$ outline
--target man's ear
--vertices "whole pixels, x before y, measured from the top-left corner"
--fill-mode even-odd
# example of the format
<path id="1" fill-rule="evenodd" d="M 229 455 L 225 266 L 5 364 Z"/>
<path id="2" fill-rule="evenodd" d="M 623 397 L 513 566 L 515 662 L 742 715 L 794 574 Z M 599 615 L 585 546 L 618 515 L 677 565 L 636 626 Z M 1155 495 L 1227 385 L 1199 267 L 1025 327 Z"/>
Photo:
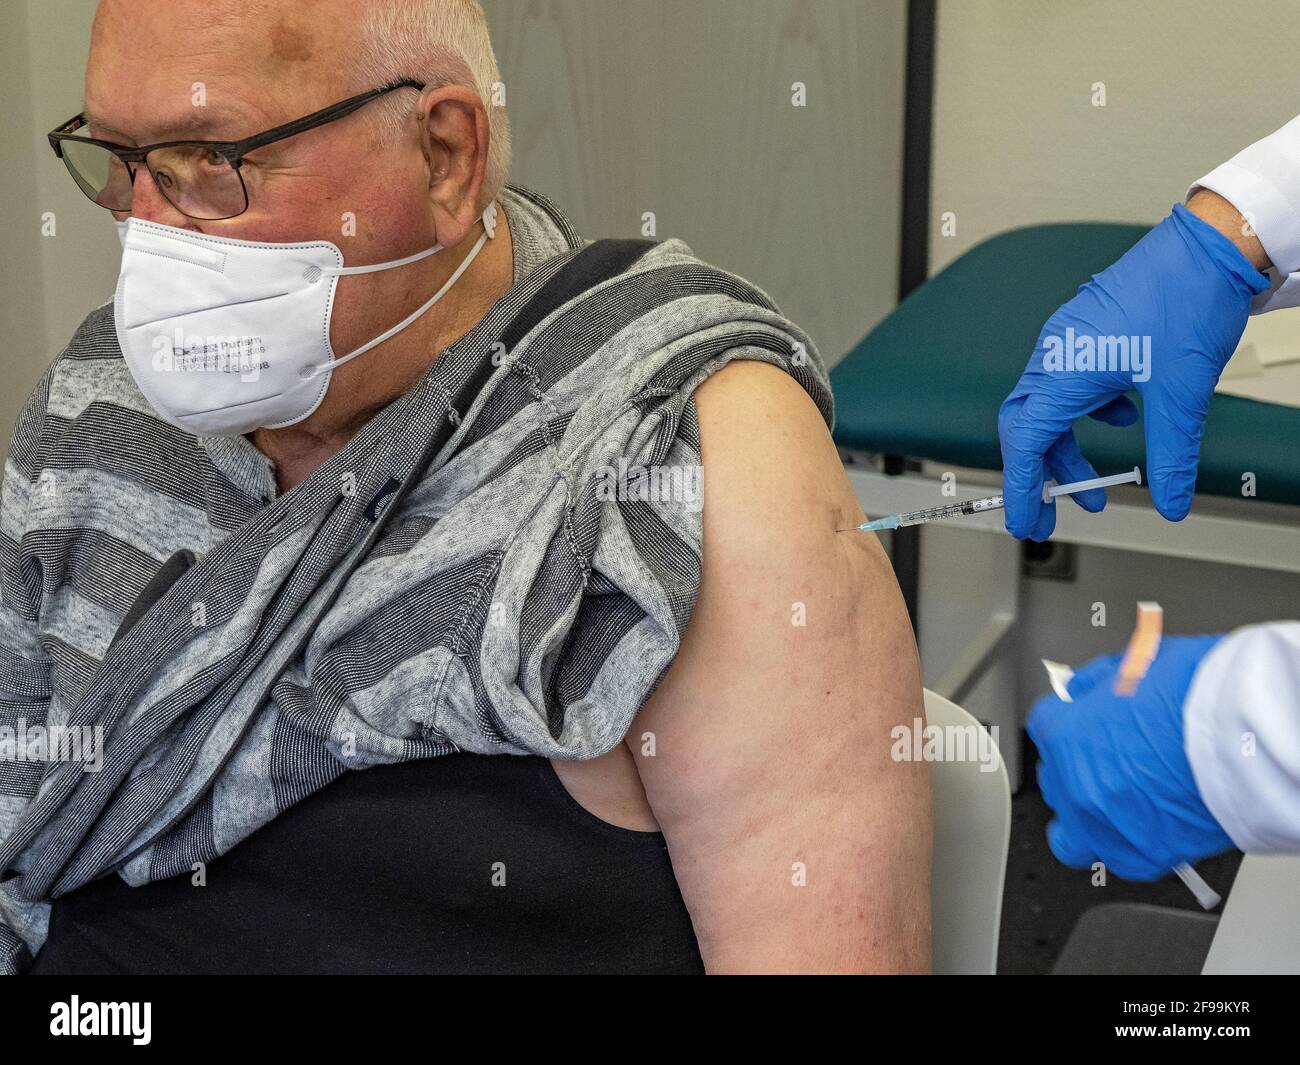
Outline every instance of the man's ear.
<path id="1" fill-rule="evenodd" d="M 477 93 L 465 86 L 449 85 L 428 90 L 422 95 L 417 113 L 420 125 L 420 146 L 428 168 L 428 190 L 441 242 L 448 247 L 457 243 L 468 233 L 478 218 L 477 204 L 486 174 L 489 140 L 489 130 L 486 112 Z"/>

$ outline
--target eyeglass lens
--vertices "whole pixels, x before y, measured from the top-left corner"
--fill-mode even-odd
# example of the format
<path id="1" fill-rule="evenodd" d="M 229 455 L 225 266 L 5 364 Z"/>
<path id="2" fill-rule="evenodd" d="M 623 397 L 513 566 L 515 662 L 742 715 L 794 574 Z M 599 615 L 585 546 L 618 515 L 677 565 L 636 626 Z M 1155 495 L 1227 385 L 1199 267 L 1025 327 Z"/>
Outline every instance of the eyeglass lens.
<path id="1" fill-rule="evenodd" d="M 181 145 L 155 149 L 148 154 L 146 164 L 163 196 L 183 214 L 196 219 L 216 219 L 232 217 L 243 212 L 247 206 L 246 192 L 240 174 L 223 156 L 203 146 Z M 90 199 L 106 209 L 119 212 L 132 210 L 133 178 L 126 164 L 105 147 L 66 139 L 62 144 L 65 162 L 74 179 Z"/>

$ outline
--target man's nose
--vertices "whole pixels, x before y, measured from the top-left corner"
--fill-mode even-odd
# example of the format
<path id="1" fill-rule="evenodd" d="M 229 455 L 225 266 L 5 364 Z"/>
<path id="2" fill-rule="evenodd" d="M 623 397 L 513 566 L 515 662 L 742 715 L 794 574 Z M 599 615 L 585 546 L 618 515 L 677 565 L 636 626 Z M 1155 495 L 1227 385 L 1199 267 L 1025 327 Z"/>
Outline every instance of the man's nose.
<path id="1" fill-rule="evenodd" d="M 171 226 L 175 228 L 199 229 L 196 220 L 187 216 L 177 209 L 163 194 L 148 167 L 141 163 L 134 167 L 132 198 L 130 216 Z"/>

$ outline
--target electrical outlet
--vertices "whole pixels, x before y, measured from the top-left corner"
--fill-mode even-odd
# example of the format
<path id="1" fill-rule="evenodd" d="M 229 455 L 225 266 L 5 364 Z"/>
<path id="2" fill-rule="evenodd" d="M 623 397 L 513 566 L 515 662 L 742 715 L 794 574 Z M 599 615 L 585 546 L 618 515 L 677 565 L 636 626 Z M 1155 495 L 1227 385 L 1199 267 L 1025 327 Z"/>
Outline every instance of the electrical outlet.
<path id="1" fill-rule="evenodd" d="M 1024 577 L 1071 581 L 1076 578 L 1076 545 L 1057 541 L 1036 542 L 1027 540 L 1023 542 L 1022 555 L 1022 572 Z"/>

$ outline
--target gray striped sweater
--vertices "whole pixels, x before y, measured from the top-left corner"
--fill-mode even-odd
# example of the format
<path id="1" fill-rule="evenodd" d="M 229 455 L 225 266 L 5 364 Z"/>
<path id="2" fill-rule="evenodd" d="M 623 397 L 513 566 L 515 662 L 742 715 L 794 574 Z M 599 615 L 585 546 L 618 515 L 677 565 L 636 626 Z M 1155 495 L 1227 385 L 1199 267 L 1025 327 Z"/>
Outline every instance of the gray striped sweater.
<path id="1" fill-rule="evenodd" d="M 444 352 L 417 387 L 385 408 L 307 480 L 277 498 L 272 466 L 244 437 L 195 437 L 157 419 L 133 382 L 115 340 L 111 304 L 91 312 L 32 393 L 15 430 L 0 497 L 0 971 L 21 972 L 44 940 L 49 900 L 114 871 L 132 885 L 192 871 L 347 770 L 457 751 L 591 759 L 613 748 L 672 661 L 698 596 L 702 541 L 700 452 L 692 390 L 732 358 L 762 359 L 788 370 L 832 421 L 828 379 L 812 341 L 750 283 L 698 261 L 681 241 L 584 242 L 549 200 L 513 186 L 501 194 L 515 243 L 516 283 L 478 325 Z"/>

